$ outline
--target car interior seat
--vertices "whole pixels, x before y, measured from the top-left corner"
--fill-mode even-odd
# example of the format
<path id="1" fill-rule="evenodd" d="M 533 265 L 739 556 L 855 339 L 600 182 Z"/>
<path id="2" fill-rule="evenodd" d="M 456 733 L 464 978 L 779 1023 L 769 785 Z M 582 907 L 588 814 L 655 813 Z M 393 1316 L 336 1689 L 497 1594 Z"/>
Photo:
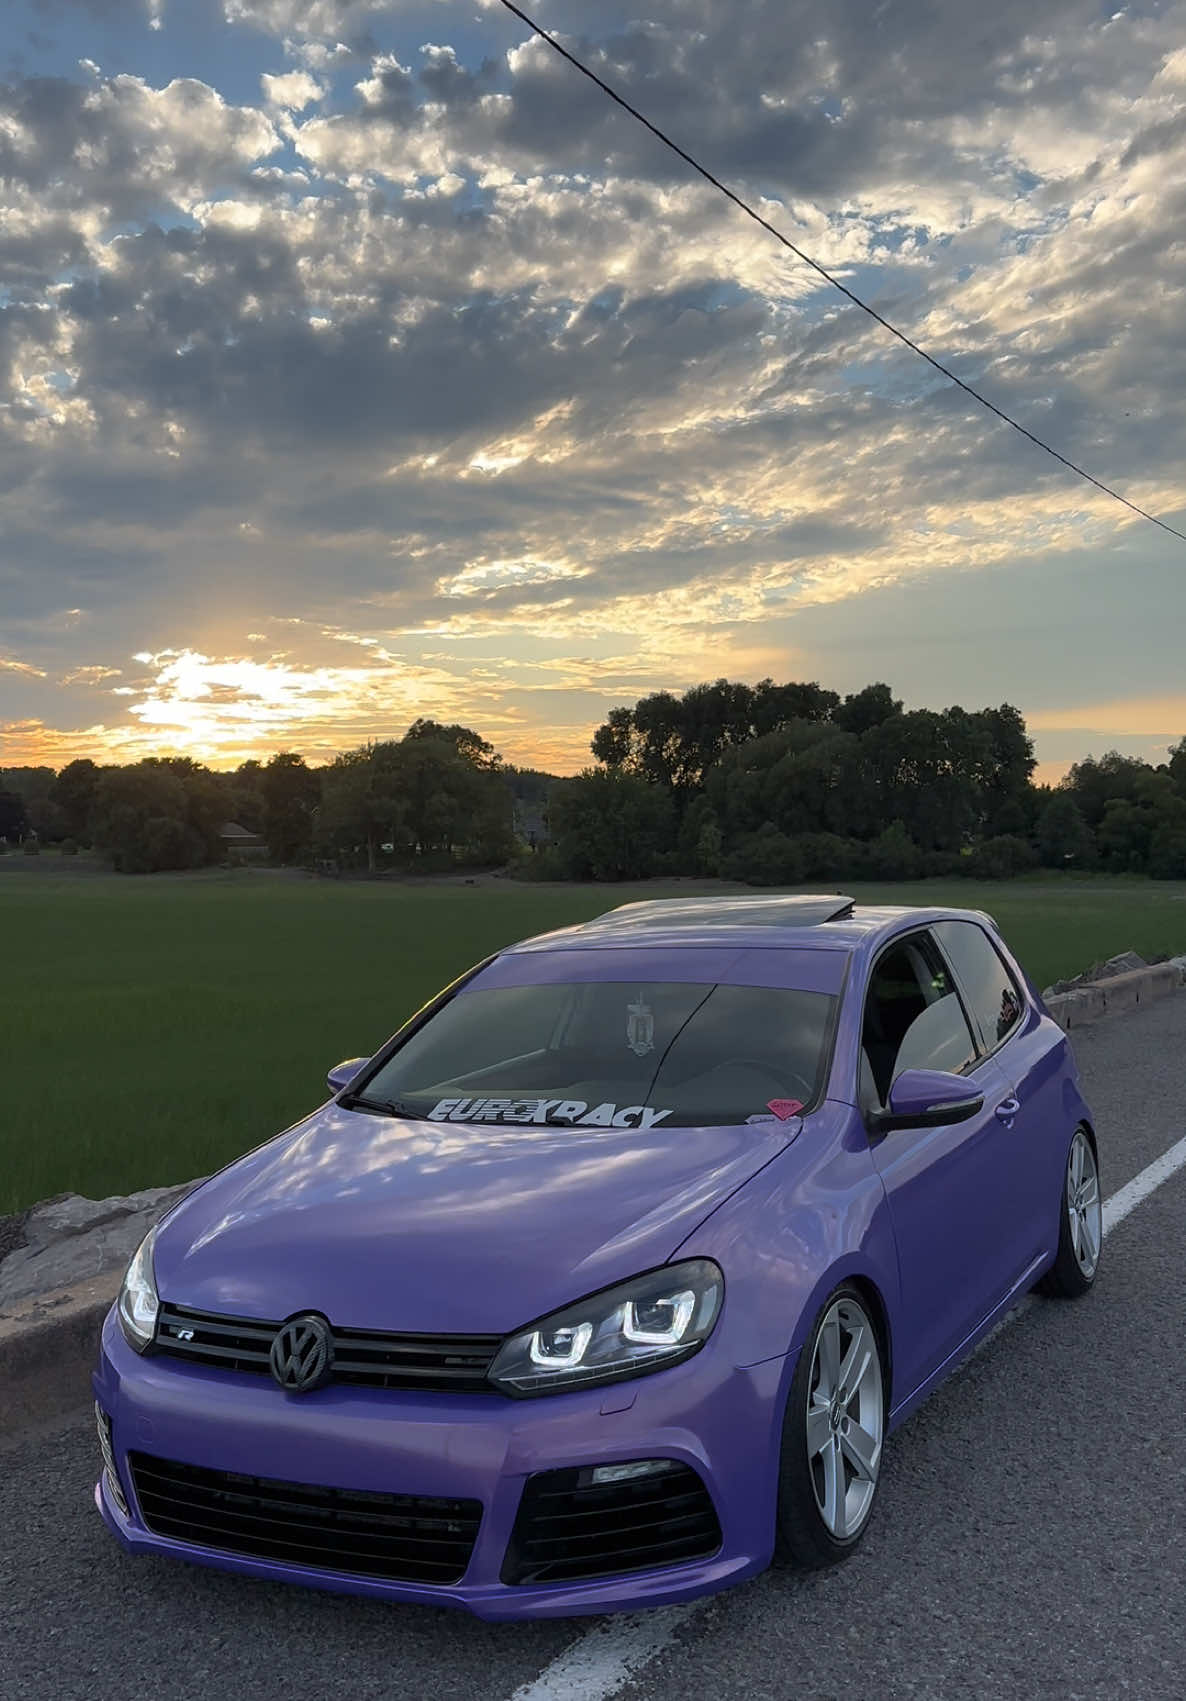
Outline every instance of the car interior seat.
<path id="1" fill-rule="evenodd" d="M 906 1069 L 921 1068 L 957 1073 L 971 1060 L 972 1054 L 967 1027 L 958 997 L 952 992 L 928 1006 L 918 1015 L 904 1034 L 893 1068 L 894 1079 Z"/>

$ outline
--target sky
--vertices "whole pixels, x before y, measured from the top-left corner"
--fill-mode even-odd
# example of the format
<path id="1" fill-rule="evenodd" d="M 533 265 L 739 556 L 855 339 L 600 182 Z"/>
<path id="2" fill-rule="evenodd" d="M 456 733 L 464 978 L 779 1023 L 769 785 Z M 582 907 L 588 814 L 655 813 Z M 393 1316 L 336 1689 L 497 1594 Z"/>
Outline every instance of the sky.
<path id="1" fill-rule="evenodd" d="M 1111 747 L 1157 762 L 1186 730 L 1186 545 L 1136 518 L 978 409 L 746 218 L 489 0 L 5 0 L 0 56 L 0 767 L 181 752 L 221 768 L 287 748 L 319 761 L 426 716 L 473 725 L 512 762 L 575 772 L 609 707 L 717 677 L 815 680 L 842 692 L 884 678 L 910 708 L 1017 704 L 1028 719 L 1044 779 Z M 818 261 L 1019 420 L 1134 501 L 1186 530 L 1186 2 L 1113 8 L 1077 0 L 536 0 L 538 17 Z"/>

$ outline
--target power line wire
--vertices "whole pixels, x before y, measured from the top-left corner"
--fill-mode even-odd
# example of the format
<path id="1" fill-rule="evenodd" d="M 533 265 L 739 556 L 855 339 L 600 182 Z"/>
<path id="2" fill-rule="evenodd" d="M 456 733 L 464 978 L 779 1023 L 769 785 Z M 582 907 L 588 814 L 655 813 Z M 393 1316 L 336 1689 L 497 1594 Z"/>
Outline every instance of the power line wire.
<path id="1" fill-rule="evenodd" d="M 1002 421 L 1088 483 L 1144 519 L 1186 543 L 1186 534 L 1129 500 L 1059 452 L 954 373 L 948 366 L 922 348 L 781 232 L 613 88 L 511 0 L 499 2 L 537 36 L 743 212 L 840 293 L 924 361 Z"/>

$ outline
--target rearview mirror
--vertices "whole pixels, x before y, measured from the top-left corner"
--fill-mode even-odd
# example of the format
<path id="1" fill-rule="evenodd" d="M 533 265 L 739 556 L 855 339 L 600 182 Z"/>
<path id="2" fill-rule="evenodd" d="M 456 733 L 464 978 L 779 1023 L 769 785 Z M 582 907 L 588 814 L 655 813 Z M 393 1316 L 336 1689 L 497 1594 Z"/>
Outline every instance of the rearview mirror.
<path id="1" fill-rule="evenodd" d="M 981 1089 L 965 1077 L 940 1071 L 913 1069 L 903 1071 L 892 1084 L 886 1109 L 874 1112 L 869 1120 L 877 1133 L 945 1126 L 968 1120 L 983 1108 L 984 1098 Z"/>
<path id="2" fill-rule="evenodd" d="M 327 1084 L 330 1094 L 335 1096 L 345 1089 L 371 1059 L 364 1057 L 356 1057 L 339 1063 L 330 1070 L 327 1077 Z"/>

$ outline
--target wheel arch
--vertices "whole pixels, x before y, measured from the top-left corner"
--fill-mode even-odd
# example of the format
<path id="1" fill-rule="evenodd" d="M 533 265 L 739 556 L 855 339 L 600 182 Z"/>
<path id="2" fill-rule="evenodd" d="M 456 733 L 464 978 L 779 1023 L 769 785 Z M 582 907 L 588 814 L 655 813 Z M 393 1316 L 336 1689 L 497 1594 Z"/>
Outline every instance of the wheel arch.
<path id="1" fill-rule="evenodd" d="M 792 1344 L 792 1353 L 805 1349 L 810 1340 L 816 1321 L 834 1293 L 845 1287 L 854 1288 L 866 1303 L 877 1334 L 882 1357 L 883 1380 L 887 1415 L 892 1408 L 893 1364 L 893 1337 L 889 1309 L 880 1285 L 866 1267 L 841 1265 L 833 1267 L 818 1285 L 811 1302 L 804 1309 L 802 1316 L 803 1333 Z"/>
<path id="2" fill-rule="evenodd" d="M 877 1332 L 882 1355 L 883 1382 L 886 1417 L 892 1409 L 893 1375 L 894 1370 L 892 1336 L 888 1312 L 883 1295 L 871 1277 L 862 1273 L 856 1273 L 846 1278 L 847 1283 L 857 1289 L 868 1302 L 871 1319 Z"/>

